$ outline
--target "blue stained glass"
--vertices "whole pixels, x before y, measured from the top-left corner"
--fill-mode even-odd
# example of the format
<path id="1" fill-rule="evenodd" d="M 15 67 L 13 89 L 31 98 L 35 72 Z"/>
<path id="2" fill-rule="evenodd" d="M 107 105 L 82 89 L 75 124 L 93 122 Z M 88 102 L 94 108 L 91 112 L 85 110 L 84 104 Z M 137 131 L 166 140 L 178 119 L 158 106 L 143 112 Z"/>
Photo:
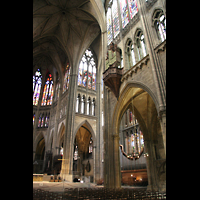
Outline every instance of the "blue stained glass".
<path id="1" fill-rule="evenodd" d="M 107 42 L 109 45 L 112 40 L 112 25 L 111 12 L 111 8 L 108 8 L 107 15 Z"/>
<path id="2" fill-rule="evenodd" d="M 138 11 L 137 3 L 136 0 L 127 0 L 129 1 L 129 5 L 130 17 L 132 19 Z"/>
<path id="3" fill-rule="evenodd" d="M 127 1 L 125 0 L 121 0 L 120 3 L 121 12 L 122 24 L 123 29 L 129 22 L 128 8 Z"/>
<path id="4" fill-rule="evenodd" d="M 33 77 L 33 105 L 37 106 L 38 104 L 38 103 L 40 92 L 42 80 L 42 76 L 40 70 L 38 69 L 35 73 L 35 75 Z"/>
<path id="5" fill-rule="evenodd" d="M 114 0 L 112 6 L 112 10 L 113 24 L 114 38 L 118 35 L 120 31 L 119 20 L 118 9 L 117 4 L 117 0 Z"/>

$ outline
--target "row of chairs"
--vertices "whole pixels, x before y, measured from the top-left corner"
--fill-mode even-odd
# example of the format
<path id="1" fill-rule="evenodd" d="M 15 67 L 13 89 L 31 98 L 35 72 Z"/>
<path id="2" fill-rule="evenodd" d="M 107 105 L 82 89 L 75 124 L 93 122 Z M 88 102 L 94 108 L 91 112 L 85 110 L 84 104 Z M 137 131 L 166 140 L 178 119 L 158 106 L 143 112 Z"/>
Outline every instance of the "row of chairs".
<path id="1" fill-rule="evenodd" d="M 39 189 L 33 189 L 33 200 L 55 200 L 59 199 L 57 200 L 61 199 L 63 200 L 63 193 L 53 192 L 43 190 Z"/>
<path id="2" fill-rule="evenodd" d="M 156 192 L 158 191 L 152 191 L 150 192 L 145 189 L 139 189 L 123 188 L 117 189 L 99 188 L 66 188 L 64 193 L 64 197 L 65 197 L 68 199 L 80 199 L 87 200 L 107 199 L 118 200 L 141 199 L 166 199 L 166 193 Z"/>
<path id="3" fill-rule="evenodd" d="M 144 200 L 142 199 L 149 200 L 166 199 L 166 193 L 162 193 L 157 191 L 147 191 L 144 189 L 140 189 L 122 188 L 118 189 L 98 188 L 65 188 L 65 189 L 64 193 L 52 192 L 46 191 L 39 189 L 33 189 L 33 199 L 36 200 L 54 200 L 59 199 L 66 200 L 72 200 L 76 199 L 85 200 L 137 200 Z"/>

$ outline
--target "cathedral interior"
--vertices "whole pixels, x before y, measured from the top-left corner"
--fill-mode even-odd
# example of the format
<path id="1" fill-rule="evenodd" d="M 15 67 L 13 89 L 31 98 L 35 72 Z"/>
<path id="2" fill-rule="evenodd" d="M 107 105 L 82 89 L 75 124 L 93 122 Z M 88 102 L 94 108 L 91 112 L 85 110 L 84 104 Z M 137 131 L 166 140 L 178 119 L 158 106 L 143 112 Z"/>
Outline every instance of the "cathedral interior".
<path id="1" fill-rule="evenodd" d="M 144 186 L 151 190 L 166 191 L 166 0 L 33 0 L 33 180 L 37 180 L 38 175 L 42 175 L 43 180 L 51 181 L 53 176 L 70 182 L 91 180 L 89 182 L 102 185 L 106 188 L 120 188 L 124 186 Z"/>

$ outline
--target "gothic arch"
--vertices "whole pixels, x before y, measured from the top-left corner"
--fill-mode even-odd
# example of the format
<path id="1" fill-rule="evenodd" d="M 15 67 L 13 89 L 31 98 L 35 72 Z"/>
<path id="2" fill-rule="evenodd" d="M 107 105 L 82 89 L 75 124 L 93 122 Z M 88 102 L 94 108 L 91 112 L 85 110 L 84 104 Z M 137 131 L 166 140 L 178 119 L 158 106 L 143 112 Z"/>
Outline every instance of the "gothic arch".
<path id="1" fill-rule="evenodd" d="M 47 144 L 46 139 L 46 138 L 44 134 L 42 133 L 44 132 L 39 132 L 35 137 L 33 141 L 33 151 L 35 151 L 38 143 L 43 137 L 45 142 L 45 148 L 46 146 L 46 142 Z"/>
<path id="2" fill-rule="evenodd" d="M 152 100 L 157 111 L 158 114 L 159 106 L 157 98 L 150 88 L 148 87 L 144 84 L 140 82 L 134 81 L 127 81 L 126 85 L 123 90 L 122 90 L 117 103 L 115 107 L 112 120 L 113 134 L 119 134 L 119 127 L 121 118 L 123 115 L 123 114 L 130 104 L 134 104 L 133 102 L 137 96 L 139 98 L 140 95 L 146 95 L 146 98 L 149 98 L 149 96 Z M 144 119 L 142 115 L 138 109 L 137 106 L 131 105 L 134 106 L 134 110 L 137 118 L 141 126 L 145 130 L 147 130 L 146 124 Z M 145 100 L 147 101 L 149 99 Z"/>
<path id="3" fill-rule="evenodd" d="M 60 124 L 58 131 L 59 129 L 58 134 L 56 137 L 57 137 L 56 146 L 58 147 L 60 143 L 60 141 L 63 136 L 65 132 L 65 126 L 63 122 L 62 121 L 61 126 Z"/>
<path id="4" fill-rule="evenodd" d="M 85 120 L 81 122 L 77 127 L 74 132 L 72 141 L 74 141 L 74 140 L 79 129 L 79 128 L 85 124 L 86 124 L 86 125 L 88 128 L 92 136 L 93 140 L 93 145 L 96 146 L 96 138 L 95 133 L 92 127 L 88 121 L 86 120 Z"/>

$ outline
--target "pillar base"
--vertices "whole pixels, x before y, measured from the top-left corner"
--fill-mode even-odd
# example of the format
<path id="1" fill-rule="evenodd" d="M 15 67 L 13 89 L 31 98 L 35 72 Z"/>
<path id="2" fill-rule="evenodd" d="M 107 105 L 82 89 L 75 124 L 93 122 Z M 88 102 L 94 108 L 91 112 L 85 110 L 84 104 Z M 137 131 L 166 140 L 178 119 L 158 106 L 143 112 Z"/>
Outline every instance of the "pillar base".
<path id="1" fill-rule="evenodd" d="M 60 177 L 63 178 L 61 179 L 69 182 L 73 182 L 73 175 L 69 174 L 60 174 Z"/>

